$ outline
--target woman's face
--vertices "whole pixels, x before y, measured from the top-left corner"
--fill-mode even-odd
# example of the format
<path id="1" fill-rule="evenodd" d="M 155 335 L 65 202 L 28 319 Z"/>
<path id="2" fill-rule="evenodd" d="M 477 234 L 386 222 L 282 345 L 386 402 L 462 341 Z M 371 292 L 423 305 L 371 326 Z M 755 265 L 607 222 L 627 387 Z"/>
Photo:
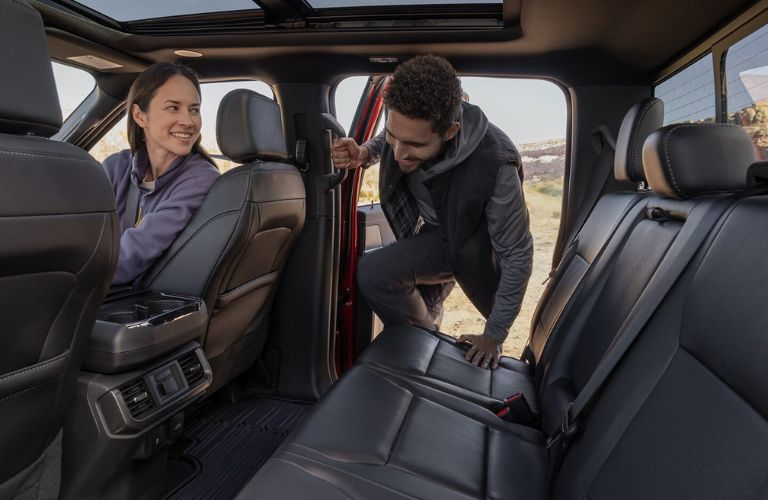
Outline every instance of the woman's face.
<path id="1" fill-rule="evenodd" d="M 148 107 L 146 113 L 142 111 L 137 104 L 133 105 L 132 115 L 137 124 L 143 129 L 148 150 L 156 153 L 182 156 L 189 154 L 193 145 L 200 135 L 201 124 L 200 107 L 200 97 L 194 84 L 188 79 L 180 75 L 174 75 L 158 88 Z"/>

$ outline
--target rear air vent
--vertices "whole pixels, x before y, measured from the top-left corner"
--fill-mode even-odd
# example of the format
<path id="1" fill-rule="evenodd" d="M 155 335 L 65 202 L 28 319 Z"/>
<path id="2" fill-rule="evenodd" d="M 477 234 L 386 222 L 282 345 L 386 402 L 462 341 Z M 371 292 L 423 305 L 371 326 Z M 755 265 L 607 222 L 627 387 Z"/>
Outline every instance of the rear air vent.
<path id="1" fill-rule="evenodd" d="M 205 378 L 204 369 L 195 351 L 193 351 L 186 354 L 178 360 L 180 366 L 189 387 L 193 387 L 200 383 Z"/>
<path id="2" fill-rule="evenodd" d="M 141 416 L 150 410 L 154 406 L 152 398 L 143 379 L 136 379 L 119 387 L 119 389 L 132 417 L 136 418 Z"/>

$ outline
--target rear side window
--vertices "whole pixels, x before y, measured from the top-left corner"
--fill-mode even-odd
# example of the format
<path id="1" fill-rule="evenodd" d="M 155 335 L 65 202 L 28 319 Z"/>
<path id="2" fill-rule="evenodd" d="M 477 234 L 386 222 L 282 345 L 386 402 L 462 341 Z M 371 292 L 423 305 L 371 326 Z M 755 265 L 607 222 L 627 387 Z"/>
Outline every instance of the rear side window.
<path id="1" fill-rule="evenodd" d="M 723 100 L 728 122 L 743 126 L 751 136 L 759 159 L 768 159 L 768 25 L 764 27 L 736 43 L 726 52 L 724 59 L 724 95 Z"/>
<path id="2" fill-rule="evenodd" d="M 654 95 L 664 101 L 664 125 L 675 123 L 689 123 L 714 122 L 716 114 L 716 102 L 714 82 L 714 74 L 711 57 L 707 55 L 661 83 L 654 88 Z"/>
<path id="3" fill-rule="evenodd" d="M 62 112 L 62 120 L 65 121 L 70 115 L 85 99 L 95 89 L 95 80 L 87 71 L 55 62 L 52 62 L 53 71 L 58 95 Z"/>

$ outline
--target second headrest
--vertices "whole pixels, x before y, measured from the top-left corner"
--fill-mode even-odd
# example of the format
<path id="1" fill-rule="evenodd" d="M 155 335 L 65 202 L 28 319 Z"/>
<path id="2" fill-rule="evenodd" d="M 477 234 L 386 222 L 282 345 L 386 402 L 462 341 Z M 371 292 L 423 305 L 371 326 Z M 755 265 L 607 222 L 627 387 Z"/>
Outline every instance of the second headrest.
<path id="1" fill-rule="evenodd" d="M 755 151 L 751 138 L 741 126 L 727 124 L 699 123 L 697 124 L 675 124 L 666 126 L 654 132 L 647 138 L 643 147 L 643 164 L 649 187 L 656 193 L 670 198 L 685 199 L 705 193 L 730 192 L 741 190 L 746 186 L 747 170 L 755 160 Z"/>
<path id="2" fill-rule="evenodd" d="M 273 100 L 247 89 L 236 89 L 226 94 L 220 103 L 217 116 L 216 131 L 217 141 L 222 153 L 234 162 L 243 163 L 255 160 L 271 160 L 281 161 L 288 158 L 279 105 Z"/>

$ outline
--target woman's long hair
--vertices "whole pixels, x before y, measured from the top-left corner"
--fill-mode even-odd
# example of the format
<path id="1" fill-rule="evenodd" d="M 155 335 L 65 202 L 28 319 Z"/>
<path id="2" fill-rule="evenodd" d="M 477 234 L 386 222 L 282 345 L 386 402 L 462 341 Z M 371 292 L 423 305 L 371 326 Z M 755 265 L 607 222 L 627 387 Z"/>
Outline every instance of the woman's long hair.
<path id="1" fill-rule="evenodd" d="M 135 154 L 145 140 L 143 130 L 135 121 L 132 116 L 133 105 L 137 104 L 143 113 L 147 113 L 149 105 L 157 90 L 175 75 L 183 76 L 193 83 L 199 95 L 201 95 L 201 87 L 197 76 L 193 70 L 186 66 L 175 62 L 160 62 L 152 65 L 142 72 L 133 83 L 129 91 L 127 102 L 128 117 L 127 122 L 127 136 L 131 152 Z M 197 153 L 213 165 L 217 165 L 201 145 L 201 136 L 199 136 L 191 148 L 191 153 Z"/>

